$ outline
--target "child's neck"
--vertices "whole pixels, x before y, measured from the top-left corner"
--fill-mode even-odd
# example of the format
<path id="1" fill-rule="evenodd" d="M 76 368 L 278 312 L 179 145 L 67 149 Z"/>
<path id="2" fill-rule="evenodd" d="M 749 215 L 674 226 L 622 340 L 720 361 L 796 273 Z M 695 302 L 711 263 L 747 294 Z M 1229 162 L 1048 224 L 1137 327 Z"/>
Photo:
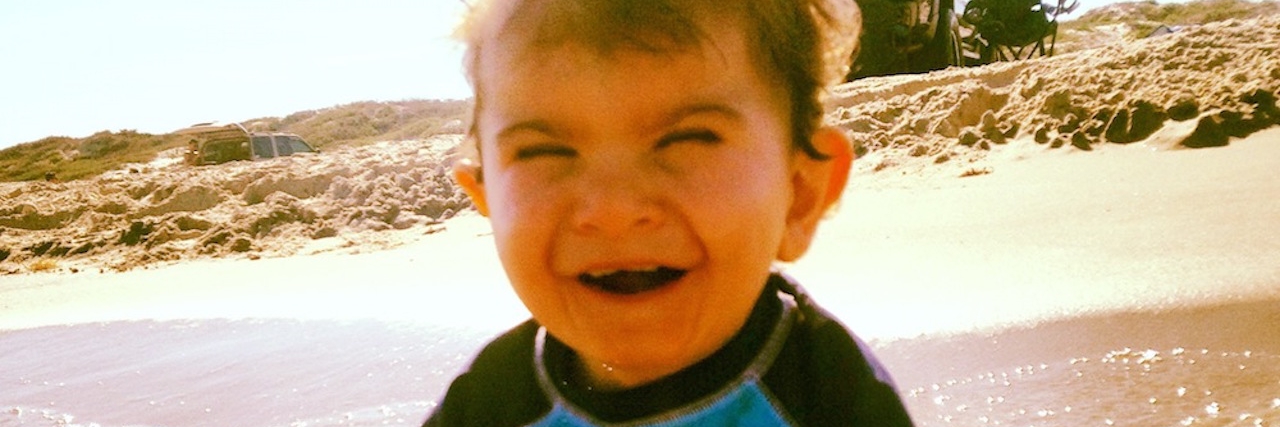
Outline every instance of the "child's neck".
<path id="1" fill-rule="evenodd" d="M 579 360 L 578 372 L 580 381 L 590 389 L 598 391 L 615 391 L 635 388 L 658 380 L 681 370 L 684 366 L 676 364 L 652 366 L 653 365 L 627 367 L 614 365 L 606 362 L 591 361 L 584 358 Z"/>

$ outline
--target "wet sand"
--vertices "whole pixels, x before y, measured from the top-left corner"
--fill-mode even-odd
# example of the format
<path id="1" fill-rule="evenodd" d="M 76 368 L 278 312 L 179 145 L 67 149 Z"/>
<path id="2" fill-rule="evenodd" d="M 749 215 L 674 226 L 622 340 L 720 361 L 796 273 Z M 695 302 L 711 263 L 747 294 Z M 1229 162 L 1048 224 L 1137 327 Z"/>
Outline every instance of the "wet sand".
<path id="1" fill-rule="evenodd" d="M 1198 307 L 1156 311 L 1120 312 L 1049 321 L 1032 326 L 994 332 L 957 334 L 952 336 L 898 341 L 881 347 L 878 354 L 890 365 L 897 381 L 910 386 L 928 385 L 942 378 L 960 377 L 1021 366 L 1033 361 L 1051 361 L 1064 362 L 1077 357 L 1100 357 L 1109 352 L 1127 348 L 1136 350 L 1159 349 L 1166 352 L 1175 348 L 1237 352 L 1249 351 L 1280 356 L 1280 327 L 1280 298 L 1254 301 L 1229 302 Z"/>
<path id="2" fill-rule="evenodd" d="M 467 360 L 456 355 L 484 340 L 482 335 L 463 328 L 410 326 L 370 320 L 205 319 L 158 321 L 127 321 L 39 327 L 0 334 L 0 348 L 6 349 L 0 373 L 4 386 L 0 394 L 0 425 L 203 426 L 371 425 L 417 425 L 429 409 L 429 401 Z"/>

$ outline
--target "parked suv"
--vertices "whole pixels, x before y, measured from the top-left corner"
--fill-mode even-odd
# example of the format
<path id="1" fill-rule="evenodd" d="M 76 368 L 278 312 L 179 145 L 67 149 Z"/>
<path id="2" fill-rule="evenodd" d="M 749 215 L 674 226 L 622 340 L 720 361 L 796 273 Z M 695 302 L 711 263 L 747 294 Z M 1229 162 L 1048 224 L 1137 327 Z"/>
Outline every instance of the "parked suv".
<path id="1" fill-rule="evenodd" d="M 955 0 L 856 0 L 861 11 L 863 22 L 858 52 L 853 62 L 847 81 L 864 77 L 911 73 L 921 73 L 964 64 L 960 41 L 960 24 L 955 12 Z"/>
<path id="2" fill-rule="evenodd" d="M 250 132 L 238 123 L 225 124 L 209 123 L 201 123 L 176 131 L 175 134 L 191 136 L 184 158 L 187 164 L 202 165 L 217 164 L 237 160 L 260 160 L 300 153 L 312 153 L 318 151 L 296 134 L 273 132 Z"/>

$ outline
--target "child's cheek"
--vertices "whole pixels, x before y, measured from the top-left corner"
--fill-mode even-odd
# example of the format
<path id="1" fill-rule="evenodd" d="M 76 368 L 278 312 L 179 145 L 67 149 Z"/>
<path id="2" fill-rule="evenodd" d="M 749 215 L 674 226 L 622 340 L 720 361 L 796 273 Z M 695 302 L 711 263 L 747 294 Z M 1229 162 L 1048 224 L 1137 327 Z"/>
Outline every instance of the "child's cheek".
<path id="1" fill-rule="evenodd" d="M 493 212 L 491 216 L 496 238 L 500 239 L 499 244 L 506 246 L 505 251 L 528 253 L 538 248 L 546 248 L 566 213 L 566 195 L 563 179 L 555 179 L 560 173 L 552 168 L 540 167 L 518 167 L 504 170 L 489 182 L 490 205 Z"/>

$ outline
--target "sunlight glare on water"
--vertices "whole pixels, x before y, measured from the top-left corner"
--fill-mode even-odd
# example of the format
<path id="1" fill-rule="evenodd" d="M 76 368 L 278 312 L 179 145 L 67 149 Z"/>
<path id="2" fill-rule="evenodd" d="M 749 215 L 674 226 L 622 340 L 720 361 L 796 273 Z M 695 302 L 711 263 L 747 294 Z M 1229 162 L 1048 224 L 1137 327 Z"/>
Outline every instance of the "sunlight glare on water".
<path id="1" fill-rule="evenodd" d="M 947 380 L 906 390 L 907 402 L 920 426 L 976 426 L 1023 425 L 1072 427 L 1077 426 L 1173 426 L 1177 425 L 1280 426 L 1280 356 L 1250 351 L 1239 352 L 1202 349 L 1139 350 L 1124 348 L 1091 357 L 1083 356 L 1064 362 L 1034 364 Z"/>

